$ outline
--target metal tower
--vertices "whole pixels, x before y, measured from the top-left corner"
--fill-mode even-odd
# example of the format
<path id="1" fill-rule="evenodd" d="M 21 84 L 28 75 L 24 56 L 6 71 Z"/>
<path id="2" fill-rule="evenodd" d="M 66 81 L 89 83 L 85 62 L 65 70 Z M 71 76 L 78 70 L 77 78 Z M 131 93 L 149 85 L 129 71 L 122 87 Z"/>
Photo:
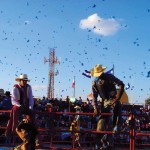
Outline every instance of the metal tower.
<path id="1" fill-rule="evenodd" d="M 54 98 L 54 76 L 58 74 L 55 73 L 55 64 L 59 64 L 60 62 L 59 61 L 55 56 L 55 49 L 50 49 L 49 55 L 49 59 L 46 59 L 44 56 L 44 64 L 47 62 L 49 62 L 49 66 L 48 81 L 48 85 L 47 94 L 47 98 Z"/>

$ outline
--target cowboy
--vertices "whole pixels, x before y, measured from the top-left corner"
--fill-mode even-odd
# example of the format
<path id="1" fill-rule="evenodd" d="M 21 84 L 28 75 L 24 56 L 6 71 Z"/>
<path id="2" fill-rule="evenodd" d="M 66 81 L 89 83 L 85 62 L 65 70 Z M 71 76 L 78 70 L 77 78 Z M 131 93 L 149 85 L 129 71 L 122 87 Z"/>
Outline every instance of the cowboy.
<path id="1" fill-rule="evenodd" d="M 92 88 L 94 104 L 94 111 L 95 113 L 98 112 L 97 108 L 98 108 L 97 104 L 98 105 L 97 101 L 98 95 L 99 95 L 101 99 L 101 103 L 100 108 L 101 113 L 105 113 L 113 111 L 113 119 L 109 116 L 100 116 L 99 120 L 97 124 L 97 131 L 102 131 L 110 129 L 115 129 L 116 131 L 120 130 L 122 117 L 121 116 L 121 104 L 120 99 L 124 91 L 124 83 L 119 79 L 113 75 L 112 74 L 104 73 L 104 72 L 107 67 L 103 67 L 102 65 L 98 64 L 90 71 L 90 72 L 93 77 L 95 77 L 95 79 L 93 83 Z M 100 142 L 97 146 L 99 147 Z M 117 88 L 118 86 L 118 90 Z M 112 106 L 114 107 L 111 107 Z M 111 126 L 112 125 L 114 126 Z M 109 144 L 108 145 L 109 147 Z"/>
<path id="2" fill-rule="evenodd" d="M 14 150 L 35 150 L 36 144 L 36 137 L 38 133 L 37 128 L 31 123 L 26 119 L 23 119 L 19 124 L 17 128 L 16 127 L 16 132 L 22 141 L 23 142 L 19 145 L 15 147 L 14 146 Z"/>
<path id="3" fill-rule="evenodd" d="M 24 114 L 29 120 L 34 121 L 34 115 L 33 111 L 34 101 L 32 93 L 32 87 L 26 82 L 31 81 L 28 78 L 27 74 L 21 74 L 20 76 L 15 79 L 20 84 L 15 84 L 13 87 L 11 100 L 12 102 L 13 107 L 10 116 L 10 120 L 8 122 L 5 134 L 6 136 L 10 134 L 14 134 L 16 133 L 15 130 L 18 124 L 19 120 L 21 120 Z"/>
<path id="4" fill-rule="evenodd" d="M 75 146 L 80 147 L 81 147 L 80 142 L 80 133 L 78 132 L 74 132 L 76 131 L 80 131 L 80 115 L 76 114 L 78 115 L 75 115 L 75 116 L 72 123 L 71 122 L 70 131 L 74 131 L 72 133 L 72 138 L 74 139 L 75 145 Z M 81 107 L 76 105 L 74 108 L 76 111 L 76 113 L 80 113 L 81 111 Z"/>

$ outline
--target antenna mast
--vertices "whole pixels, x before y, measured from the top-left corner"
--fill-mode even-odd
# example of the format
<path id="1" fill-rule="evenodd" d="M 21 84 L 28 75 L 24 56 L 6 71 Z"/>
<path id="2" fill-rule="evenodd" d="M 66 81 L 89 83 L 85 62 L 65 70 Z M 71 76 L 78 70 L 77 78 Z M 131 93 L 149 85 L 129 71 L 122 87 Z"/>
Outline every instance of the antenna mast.
<path id="1" fill-rule="evenodd" d="M 49 66 L 48 81 L 47 96 L 47 98 L 54 98 L 54 76 L 58 74 L 56 73 L 55 72 L 55 64 L 60 64 L 59 60 L 55 57 L 55 49 L 53 48 L 54 49 L 50 49 L 49 54 L 49 59 L 46 59 L 44 56 L 44 64 L 47 62 L 49 62 Z"/>

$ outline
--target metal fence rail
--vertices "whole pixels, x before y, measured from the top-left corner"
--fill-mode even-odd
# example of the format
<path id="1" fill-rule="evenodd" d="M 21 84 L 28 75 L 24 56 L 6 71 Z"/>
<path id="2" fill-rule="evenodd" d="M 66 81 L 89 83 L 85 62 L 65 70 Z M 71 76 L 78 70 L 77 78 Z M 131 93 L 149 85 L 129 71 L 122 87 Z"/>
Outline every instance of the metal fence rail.
<path id="1" fill-rule="evenodd" d="M 80 131 L 76 131 L 74 128 L 71 132 L 70 130 L 68 125 L 67 127 L 63 127 L 59 125 L 60 120 L 60 116 L 66 116 L 69 118 L 74 116 L 78 114 L 78 115 L 85 116 L 92 116 L 95 114 L 93 113 L 83 113 L 63 112 L 42 112 L 36 111 L 36 114 L 40 116 L 42 119 L 37 121 L 42 121 L 46 124 L 43 125 L 46 125 L 48 121 L 47 118 L 49 118 L 52 120 L 49 120 L 51 124 L 50 123 L 50 127 L 48 123 L 47 127 L 42 127 L 44 128 L 39 127 L 38 130 L 43 139 L 43 144 L 45 145 L 45 149 L 57 149 L 55 146 L 55 144 L 64 144 L 61 146 L 66 146 L 66 150 L 67 149 L 78 149 L 76 148 L 75 147 L 75 143 L 73 135 L 76 133 L 80 133 L 81 139 L 82 149 L 86 149 L 87 150 L 92 148 L 94 144 L 94 138 L 91 138 L 96 134 L 114 134 L 116 137 L 117 135 L 118 134 L 125 134 L 130 137 L 130 143 L 119 143 L 119 144 L 129 148 L 130 146 L 130 150 L 135 150 L 135 146 L 139 143 L 136 143 L 136 138 L 142 136 L 150 136 L 150 132 L 137 132 L 135 129 L 135 115 L 131 116 L 132 120 L 132 124 L 130 126 L 130 132 L 125 132 L 115 133 L 111 131 L 97 131 L 94 129 L 80 129 Z M 9 140 L 3 135 L 1 135 L 0 138 L 0 147 L 4 146 L 11 147 L 15 146 L 16 145 L 18 141 L 18 137 L 16 136 L 11 136 Z M 67 139 L 69 140 L 64 140 L 60 139 L 60 134 L 58 133 L 66 133 L 70 134 L 71 138 Z M 10 110 L 0 110 L 0 114 L 4 114 L 9 113 L 12 111 Z M 103 113 L 100 115 L 105 115 L 110 116 L 113 114 L 111 113 Z M 0 126 L 1 131 L 6 129 L 6 126 Z M 143 146 L 150 147 L 150 144 L 141 144 L 141 146 Z M 129 116 L 129 114 L 121 114 L 124 116 Z M 71 120 L 69 120 L 68 123 L 69 124 Z M 65 147 L 63 148 L 60 149 L 65 149 Z M 0 122 L 2 121 L 4 120 L 0 120 Z M 66 123 L 67 123 L 67 122 L 63 122 Z M 90 140 L 87 139 L 89 138 Z M 57 128 L 56 126 L 57 124 Z"/>

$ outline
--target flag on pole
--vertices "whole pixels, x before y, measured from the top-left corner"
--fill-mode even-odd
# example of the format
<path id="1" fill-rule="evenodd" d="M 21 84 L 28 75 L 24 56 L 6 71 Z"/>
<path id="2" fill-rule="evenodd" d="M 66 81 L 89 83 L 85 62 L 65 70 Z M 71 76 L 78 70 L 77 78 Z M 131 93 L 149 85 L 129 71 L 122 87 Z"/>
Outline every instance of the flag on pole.
<path id="1" fill-rule="evenodd" d="M 72 87 L 73 88 L 75 88 L 75 80 L 73 78 Z"/>
<path id="2" fill-rule="evenodd" d="M 109 74 L 114 74 L 114 68 L 111 69 L 104 73 Z"/>
<path id="3" fill-rule="evenodd" d="M 90 71 L 86 70 L 81 74 L 89 78 L 91 78 L 91 76 Z"/>

